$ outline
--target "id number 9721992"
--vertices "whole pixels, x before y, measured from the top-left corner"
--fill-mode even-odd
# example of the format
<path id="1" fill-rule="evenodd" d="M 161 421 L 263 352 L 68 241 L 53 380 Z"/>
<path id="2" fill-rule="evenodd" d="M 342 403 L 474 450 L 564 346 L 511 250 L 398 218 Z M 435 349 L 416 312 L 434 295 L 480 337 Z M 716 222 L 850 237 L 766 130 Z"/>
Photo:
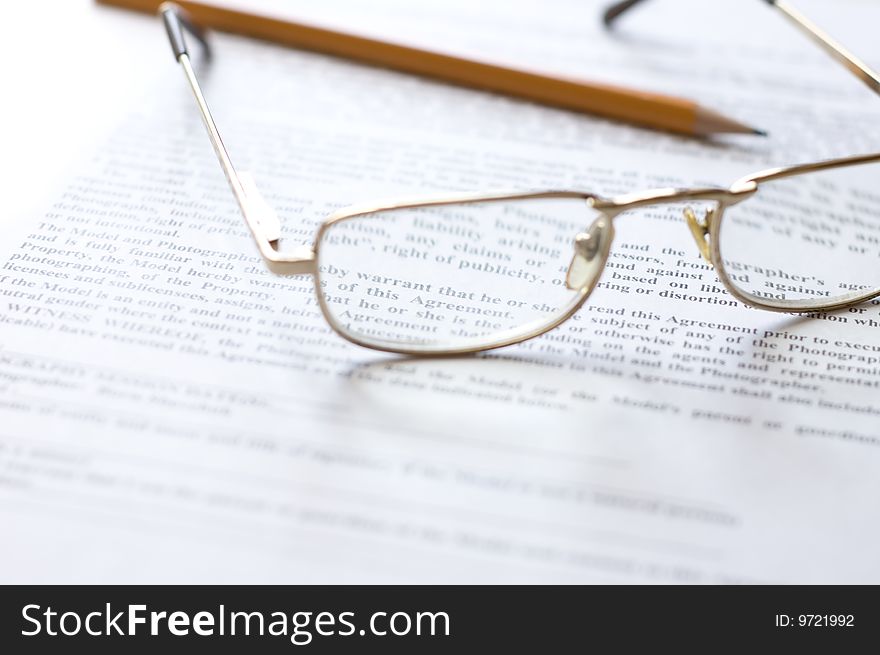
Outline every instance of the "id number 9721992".
<path id="1" fill-rule="evenodd" d="M 780 614 L 775 615 L 775 627 L 854 627 L 854 615 L 850 614 L 800 614 L 796 615 Z"/>

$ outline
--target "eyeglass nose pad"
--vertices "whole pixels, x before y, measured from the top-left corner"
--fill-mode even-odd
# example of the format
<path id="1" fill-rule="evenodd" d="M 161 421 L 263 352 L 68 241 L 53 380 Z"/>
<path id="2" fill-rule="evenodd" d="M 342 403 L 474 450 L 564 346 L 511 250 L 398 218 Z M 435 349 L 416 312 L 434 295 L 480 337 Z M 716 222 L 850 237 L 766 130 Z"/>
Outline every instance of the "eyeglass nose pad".
<path id="1" fill-rule="evenodd" d="M 569 265 L 566 277 L 566 285 L 568 289 L 579 290 L 584 288 L 591 289 L 597 280 L 603 269 L 614 231 L 611 221 L 606 216 L 599 216 L 586 232 L 578 233 L 575 238 L 574 245 L 575 252 Z"/>
<path id="2" fill-rule="evenodd" d="M 691 207 L 686 207 L 683 213 L 695 241 L 703 257 L 710 265 L 712 264 L 709 244 L 707 240 L 715 214 L 715 209 L 708 209 L 702 222 L 698 219 L 694 211 Z"/>

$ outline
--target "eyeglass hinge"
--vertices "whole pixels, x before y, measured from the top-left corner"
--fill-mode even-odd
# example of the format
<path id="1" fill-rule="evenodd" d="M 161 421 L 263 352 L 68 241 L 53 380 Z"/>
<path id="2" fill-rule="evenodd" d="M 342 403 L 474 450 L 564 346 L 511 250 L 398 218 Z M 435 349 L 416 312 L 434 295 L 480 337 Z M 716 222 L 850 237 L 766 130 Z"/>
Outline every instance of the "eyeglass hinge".
<path id="1" fill-rule="evenodd" d="M 281 226 L 276 214 L 261 195 L 251 174 L 245 171 L 238 171 L 238 177 L 247 199 L 246 219 L 256 220 L 261 235 L 270 243 L 278 241 L 281 235 Z"/>

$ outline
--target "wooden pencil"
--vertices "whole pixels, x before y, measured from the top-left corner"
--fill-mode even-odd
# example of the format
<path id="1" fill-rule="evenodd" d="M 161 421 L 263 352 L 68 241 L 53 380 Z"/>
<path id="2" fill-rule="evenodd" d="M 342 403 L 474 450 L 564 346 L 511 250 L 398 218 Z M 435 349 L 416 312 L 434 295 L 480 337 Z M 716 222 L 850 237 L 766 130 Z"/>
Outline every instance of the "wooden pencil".
<path id="1" fill-rule="evenodd" d="M 181 0 L 177 3 L 188 12 L 197 23 L 206 27 L 397 70 L 469 87 L 516 97 L 547 105 L 623 121 L 654 129 L 701 137 L 718 133 L 765 134 L 763 132 L 703 107 L 688 99 L 564 77 L 451 55 L 271 16 L 255 14 L 226 5 Z M 150 12 L 157 10 L 161 0 L 96 0 L 103 4 Z"/>

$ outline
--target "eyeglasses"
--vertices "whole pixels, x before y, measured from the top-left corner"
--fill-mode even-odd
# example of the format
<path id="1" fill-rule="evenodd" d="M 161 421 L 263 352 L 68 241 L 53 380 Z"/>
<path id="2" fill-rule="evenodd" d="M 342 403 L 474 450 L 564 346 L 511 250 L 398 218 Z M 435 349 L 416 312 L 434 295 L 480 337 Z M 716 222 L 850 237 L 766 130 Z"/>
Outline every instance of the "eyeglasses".
<path id="1" fill-rule="evenodd" d="M 175 55 L 192 90 L 218 159 L 261 255 L 270 270 L 281 275 L 313 275 L 319 308 L 332 329 L 345 339 L 367 348 L 412 355 L 444 355 L 470 353 L 511 345 L 545 334 L 574 315 L 595 289 L 608 260 L 618 216 L 648 214 L 684 217 L 701 253 L 733 297 L 750 306 L 777 312 L 812 312 L 849 306 L 880 296 L 880 153 L 770 170 L 746 176 L 726 188 L 661 189 L 606 199 L 580 190 L 446 196 L 438 198 L 370 203 L 338 211 L 321 224 L 312 245 L 282 251 L 280 223 L 248 174 L 233 167 L 194 73 L 184 38 L 184 28 L 209 49 L 202 32 L 177 6 L 166 2 L 159 8 Z"/>

